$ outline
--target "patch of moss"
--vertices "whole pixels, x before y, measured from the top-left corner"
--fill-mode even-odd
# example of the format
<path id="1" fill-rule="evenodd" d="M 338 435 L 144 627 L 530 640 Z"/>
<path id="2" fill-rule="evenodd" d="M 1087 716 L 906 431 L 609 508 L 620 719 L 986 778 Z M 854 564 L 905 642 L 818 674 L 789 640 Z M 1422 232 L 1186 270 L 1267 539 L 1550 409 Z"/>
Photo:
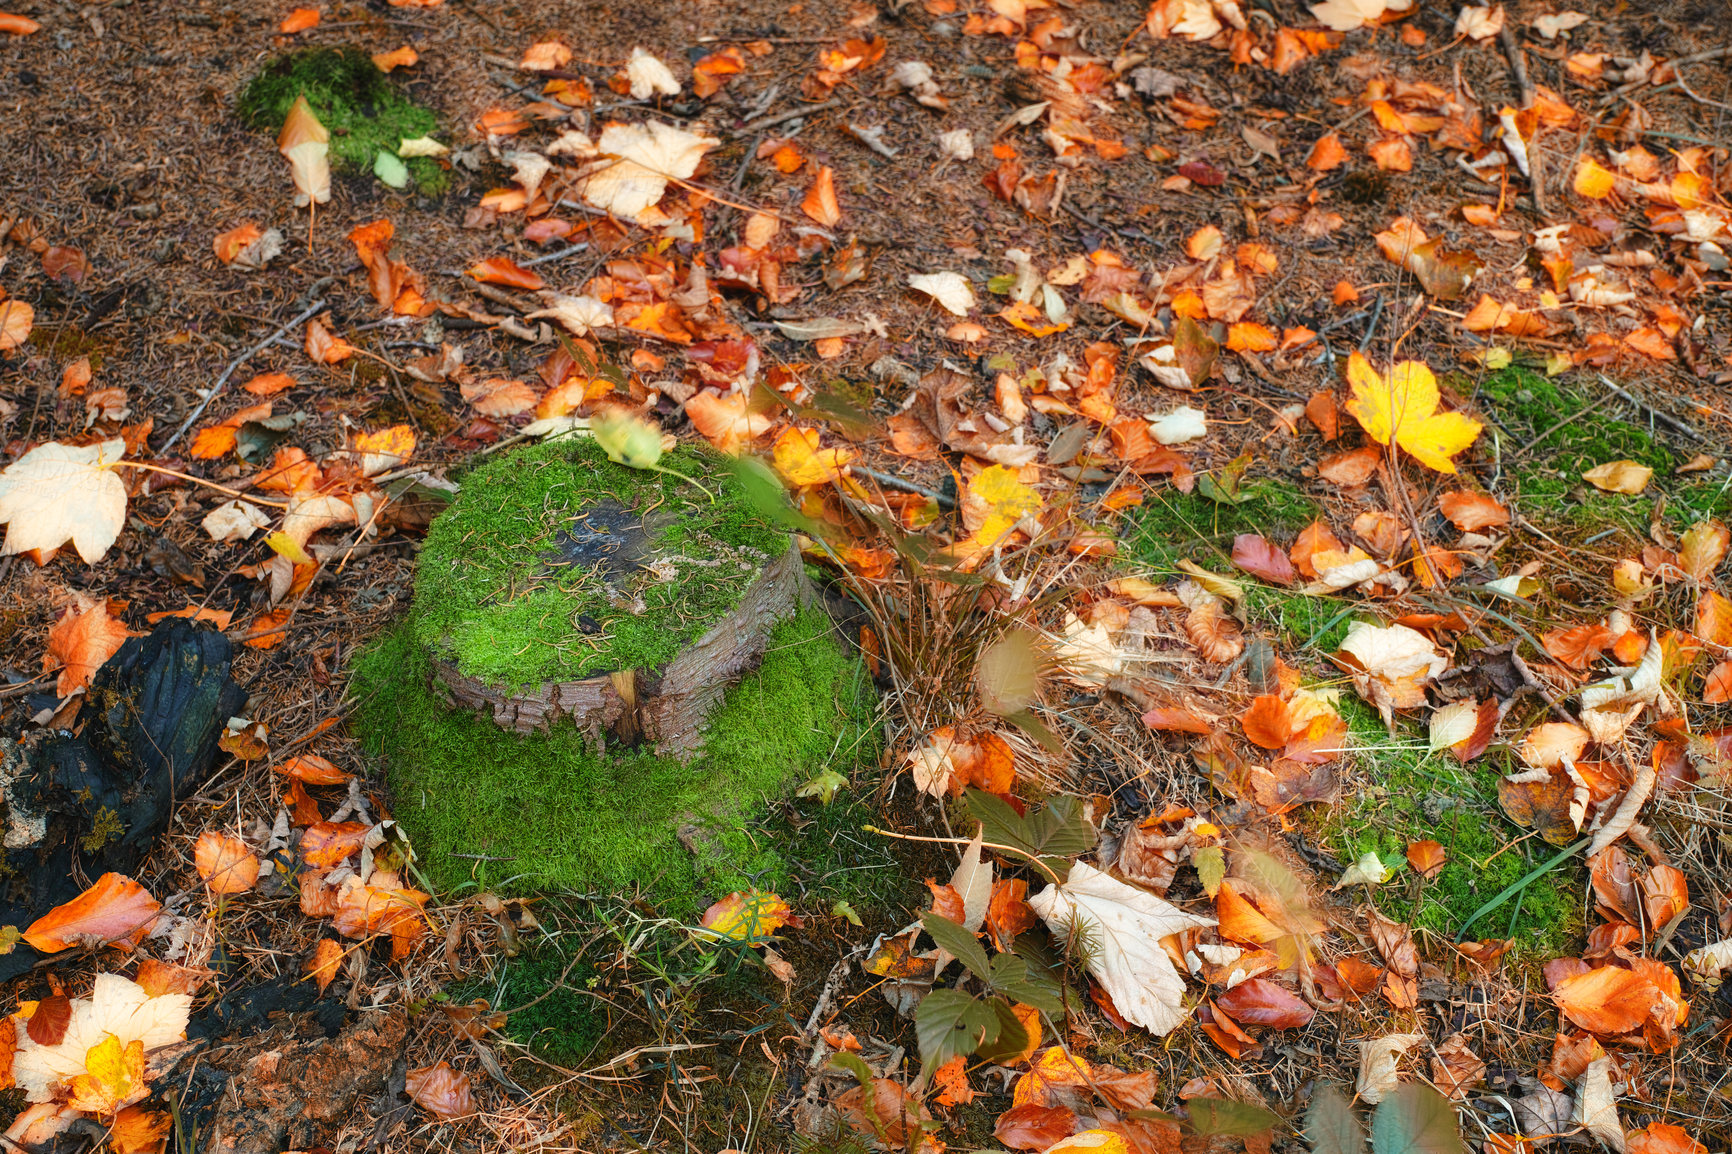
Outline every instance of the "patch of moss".
<path id="1" fill-rule="evenodd" d="M 501 892 L 642 890 L 670 917 L 692 918 L 717 896 L 754 885 L 773 889 L 790 879 L 786 848 L 752 817 L 768 798 L 830 766 L 846 775 L 858 759 L 876 754 L 870 681 L 859 662 L 838 647 L 828 617 L 810 610 L 778 626 L 760 667 L 734 687 L 710 718 L 705 753 L 690 765 L 631 748 L 596 754 L 570 724 L 524 738 L 504 733 L 487 719 L 447 708 L 429 687 L 429 662 L 413 620 L 389 632 L 356 663 L 357 730 L 368 753 L 384 760 L 397 804 L 395 815 L 411 835 L 428 874 L 440 889 L 486 888 Z M 688 822 L 698 827 L 696 856 L 680 842 L 679 829 Z"/>
<path id="2" fill-rule="evenodd" d="M 1240 486 L 1238 503 L 1213 501 L 1197 492 L 1185 494 L 1165 486 L 1150 493 L 1136 513 L 1122 540 L 1124 555 L 1130 562 L 1159 570 L 1171 568 L 1176 561 L 1187 558 L 1205 565 L 1225 562 L 1230 555 L 1233 536 L 1242 533 L 1259 533 L 1272 538 L 1294 534 L 1321 514 L 1319 506 L 1296 488 L 1273 478 L 1248 479 Z"/>
<path id="3" fill-rule="evenodd" d="M 102 806 L 93 820 L 91 829 L 80 841 L 81 848 L 87 853 L 95 853 L 110 842 L 117 840 L 125 833 L 125 827 L 114 810 Z"/>
<path id="4" fill-rule="evenodd" d="M 1484 762 L 1463 766 L 1446 753 L 1429 752 L 1422 732 L 1406 724 L 1392 738 L 1373 709 L 1345 694 L 1340 711 L 1347 720 L 1361 784 L 1320 816 L 1320 832 L 1329 850 L 1346 862 L 1372 851 L 1401 874 L 1372 892 L 1382 913 L 1449 940 L 1482 905 L 1555 854 L 1557 849 L 1511 823 L 1497 806 L 1497 769 Z M 1526 957 L 1554 957 L 1569 952 L 1584 931 L 1579 903 L 1586 871 L 1574 859 L 1536 880 L 1520 895 L 1473 925 L 1470 937 L 1514 937 L 1516 951 Z M 1448 861 L 1437 878 L 1421 879 L 1406 868 L 1406 845 L 1415 840 L 1434 840 L 1444 847 Z"/>
<path id="5" fill-rule="evenodd" d="M 669 453 L 667 467 L 701 478 L 719 494 L 715 503 L 679 477 L 615 465 L 592 440 L 578 437 L 527 447 L 489 461 L 464 477 L 462 496 L 431 526 L 418 566 L 413 627 L 422 644 L 453 658 L 465 674 L 511 687 L 575 679 L 621 669 L 652 670 L 664 665 L 736 605 L 756 567 L 788 550 L 789 535 L 763 519 L 729 473 L 695 449 Z M 577 515 L 604 506 L 646 515 L 652 553 L 674 561 L 678 578 L 662 581 L 639 569 L 608 584 L 596 564 L 551 565 L 549 558 L 573 532 L 585 532 Z"/>
<path id="6" fill-rule="evenodd" d="M 277 134 L 297 96 L 303 95 L 329 133 L 332 167 L 371 174 L 379 152 L 395 154 L 402 140 L 430 135 L 439 129 L 437 115 L 413 101 L 359 48 L 348 46 L 340 48 L 306 48 L 271 59 L 242 92 L 236 112 L 253 130 Z M 431 158 L 417 157 L 405 161 L 419 191 L 431 195 L 442 194 L 450 185 L 450 173 Z"/>

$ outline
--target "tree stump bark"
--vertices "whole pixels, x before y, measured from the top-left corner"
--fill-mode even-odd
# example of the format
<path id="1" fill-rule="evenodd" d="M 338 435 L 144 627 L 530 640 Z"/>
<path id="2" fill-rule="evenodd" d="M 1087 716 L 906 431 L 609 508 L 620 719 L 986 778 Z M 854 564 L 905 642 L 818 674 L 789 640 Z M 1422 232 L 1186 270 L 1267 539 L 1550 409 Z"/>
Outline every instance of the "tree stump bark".
<path id="1" fill-rule="evenodd" d="M 436 687 L 450 705 L 482 712 L 501 728 L 528 735 L 568 718 L 599 747 L 610 737 L 625 744 L 647 741 L 659 752 L 688 760 L 702 750 L 704 720 L 729 687 L 760 662 L 774 626 L 810 600 L 811 592 L 797 548 L 791 544 L 787 552 L 753 576 L 738 605 L 660 670 L 621 669 L 575 680 L 542 683 L 514 691 L 462 673 L 455 662 L 435 655 L 432 662 Z"/>

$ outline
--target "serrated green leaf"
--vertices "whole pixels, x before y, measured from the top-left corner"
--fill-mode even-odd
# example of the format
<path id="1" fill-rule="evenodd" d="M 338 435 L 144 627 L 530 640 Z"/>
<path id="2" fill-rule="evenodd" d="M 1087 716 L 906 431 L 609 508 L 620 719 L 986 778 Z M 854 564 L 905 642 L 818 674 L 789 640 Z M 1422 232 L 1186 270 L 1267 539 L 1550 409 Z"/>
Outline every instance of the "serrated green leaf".
<path id="1" fill-rule="evenodd" d="M 1011 1003 L 1006 997 L 990 998 L 987 1003 L 999 1021 L 999 1034 L 994 1040 L 982 1042 L 975 1052 L 975 1057 L 988 1062 L 999 1062 L 1019 1055 L 1029 1048 L 1030 1042 L 1027 1029 L 1017 1016 Z"/>
<path id="2" fill-rule="evenodd" d="M 1455 1107 L 1444 1095 L 1425 1083 L 1412 1082 L 1401 1085 L 1378 1105 L 1372 1119 L 1371 1134 L 1374 1154 L 1463 1154 Z"/>
<path id="3" fill-rule="evenodd" d="M 928 910 L 922 915 L 921 922 L 926 931 L 940 947 L 955 957 L 974 974 L 984 979 L 988 975 L 990 968 L 987 954 L 973 933 L 957 923 Z"/>
<path id="4" fill-rule="evenodd" d="M 1054 1016 L 1063 1013 L 1064 1003 L 1058 988 L 1044 976 L 1032 972 L 1024 959 L 1013 954 L 1001 954 L 993 959 L 987 982 L 990 990 Z"/>
<path id="5" fill-rule="evenodd" d="M 1312 1154 L 1362 1154 L 1365 1138 L 1364 1130 L 1343 1093 L 1333 1084 L 1323 1083 L 1317 1088 L 1306 1116 L 1305 1136 Z"/>
<path id="6" fill-rule="evenodd" d="M 1083 815 L 1081 798 L 1061 796 L 1039 810 L 1021 816 L 1005 800 L 971 787 L 964 795 L 964 808 L 968 816 L 982 825 L 984 841 L 1013 848 L 1032 858 L 1045 859 L 1048 866 L 1062 874 L 1071 859 L 1092 849 L 1096 839 L 1095 831 Z"/>
<path id="7" fill-rule="evenodd" d="M 1258 1134 L 1271 1129 L 1279 1121 L 1275 1114 L 1251 1104 L 1230 1100 L 1195 1098 L 1186 1103 L 1190 1128 L 1198 1135 L 1222 1134 L 1243 1136 Z"/>
<path id="8" fill-rule="evenodd" d="M 940 1065 L 957 1055 L 972 1055 L 982 1044 L 997 1041 L 1002 1031 L 1002 1024 L 991 1006 L 974 996 L 952 989 L 934 989 L 924 997 L 915 1012 L 917 1036 L 924 1066 L 930 1068 Z"/>
<path id="9" fill-rule="evenodd" d="M 1192 861 L 1205 892 L 1210 899 L 1214 899 L 1225 876 L 1226 868 L 1223 848 L 1218 846 L 1204 846 L 1192 851 Z"/>

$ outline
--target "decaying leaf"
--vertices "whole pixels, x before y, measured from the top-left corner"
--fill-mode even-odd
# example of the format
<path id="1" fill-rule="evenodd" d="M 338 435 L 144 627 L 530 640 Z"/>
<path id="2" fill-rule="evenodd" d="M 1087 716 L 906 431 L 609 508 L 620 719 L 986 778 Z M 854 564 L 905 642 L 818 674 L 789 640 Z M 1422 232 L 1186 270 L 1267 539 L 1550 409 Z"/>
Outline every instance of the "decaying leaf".
<path id="1" fill-rule="evenodd" d="M 160 905 L 141 884 L 118 873 L 106 873 L 75 899 L 51 910 L 35 921 L 23 934 L 24 940 L 44 953 L 55 953 L 85 941 L 136 944 L 156 920 Z"/>
<path id="2" fill-rule="evenodd" d="M 469 1076 L 452 1069 L 447 1062 L 441 1060 L 437 1064 L 407 1071 L 404 1088 L 410 1098 L 441 1121 L 448 1122 L 472 1114 L 474 1107 Z"/>
<path id="3" fill-rule="evenodd" d="M 82 446 L 67 446 L 52 441 L 33 448 L 0 474 L 0 521 L 9 525 L 1 556 L 34 551 L 50 555 L 69 540 L 86 563 L 93 564 L 102 559 L 125 523 L 127 503 L 126 486 L 113 468 L 126 454 L 125 440 L 118 438 Z"/>
<path id="4" fill-rule="evenodd" d="M 1055 935 L 1064 940 L 1073 932 L 1086 934 L 1093 945 L 1088 956 L 1088 970 L 1102 984 L 1126 1019 L 1161 1036 L 1183 1023 L 1184 981 L 1159 943 L 1162 938 L 1189 928 L 1213 925 L 1215 921 L 1186 913 L 1143 890 L 1118 881 L 1083 862 L 1077 862 L 1062 885 L 1050 885 L 1028 900 Z"/>

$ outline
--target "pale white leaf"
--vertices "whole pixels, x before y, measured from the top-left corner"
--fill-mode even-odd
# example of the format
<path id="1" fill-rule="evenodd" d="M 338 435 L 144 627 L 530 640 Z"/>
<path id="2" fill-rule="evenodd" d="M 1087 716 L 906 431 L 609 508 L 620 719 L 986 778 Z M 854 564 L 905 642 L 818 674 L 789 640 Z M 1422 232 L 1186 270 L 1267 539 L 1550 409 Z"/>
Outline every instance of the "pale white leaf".
<path id="1" fill-rule="evenodd" d="M 1380 885 L 1394 875 L 1395 871 L 1386 865 L 1376 852 L 1368 851 L 1346 868 L 1340 879 L 1333 888 L 1341 889 L 1351 885 L 1362 885 L 1373 887 Z"/>
<path id="2" fill-rule="evenodd" d="M 1150 432 L 1154 439 L 1162 445 L 1175 445 L 1202 438 L 1207 432 L 1206 411 L 1188 406 L 1180 406 L 1171 412 L 1150 420 Z"/>
<path id="3" fill-rule="evenodd" d="M 1498 35 L 1504 26 L 1505 18 L 1504 8 L 1500 5 L 1494 8 L 1487 6 L 1466 6 L 1460 11 L 1455 27 L 1456 35 L 1477 41 L 1487 40 Z"/>
<path id="4" fill-rule="evenodd" d="M 634 47 L 626 65 L 626 74 L 630 84 L 630 92 L 633 99 L 646 100 L 655 95 L 676 96 L 680 90 L 680 84 L 663 62 L 653 55 L 639 48 Z"/>
<path id="5" fill-rule="evenodd" d="M 559 294 L 554 297 L 552 307 L 527 314 L 531 319 L 550 318 L 557 320 L 566 329 L 579 336 L 588 335 L 593 328 L 611 327 L 614 323 L 614 312 L 609 304 L 586 295 L 571 295 Z"/>
<path id="6" fill-rule="evenodd" d="M 1543 38 L 1547 40 L 1555 39 L 1559 34 L 1575 28 L 1588 21 L 1589 17 L 1582 12 L 1567 11 L 1561 13 L 1541 15 L 1532 20 L 1531 24 L 1534 30 Z"/>
<path id="7" fill-rule="evenodd" d="M 83 446 L 71 446 L 50 442 L 37 446 L 0 474 L 0 521 L 9 525 L 2 556 L 34 550 L 54 550 L 70 540 L 86 564 L 98 562 L 117 538 L 125 522 L 127 502 L 125 485 L 112 467 L 125 456 L 125 440 L 118 438 Z"/>
<path id="8" fill-rule="evenodd" d="M 444 155 L 450 152 L 450 148 L 428 136 L 424 135 L 419 137 L 402 139 L 397 150 L 397 155 L 404 160 L 417 157 L 434 157 Z"/>
<path id="9" fill-rule="evenodd" d="M 216 542 L 225 542 L 250 539 L 256 530 L 268 526 L 269 518 L 257 506 L 237 498 L 217 507 L 202 520 L 202 526 Z"/>
<path id="10" fill-rule="evenodd" d="M 1603 1055 L 1589 1063 L 1577 1083 L 1574 1108 L 1571 1119 L 1609 1148 L 1622 1154 L 1626 1147 L 1625 1134 L 1619 1118 L 1610 1074 L 1611 1056 Z"/>
<path id="11" fill-rule="evenodd" d="M 1184 930 L 1214 925 L 1214 919 L 1190 915 L 1148 892 L 1119 881 L 1082 862 L 1076 862 L 1062 885 L 1050 885 L 1028 901 L 1061 942 L 1077 932 L 1089 942 L 1088 968 L 1126 1019 L 1162 1037 L 1184 1022 L 1187 1016 L 1183 1007 L 1184 981 L 1160 943 L 1161 939 Z"/>
<path id="12" fill-rule="evenodd" d="M 1424 1040 L 1425 1036 L 1417 1033 L 1395 1034 L 1359 1042 L 1360 1064 L 1355 1087 L 1356 1093 L 1364 1103 L 1377 1104 L 1399 1084 L 1399 1059 L 1410 1047 Z"/>
<path id="13" fill-rule="evenodd" d="M 585 180 L 582 197 L 590 205 L 632 220 L 660 200 L 670 179 L 688 179 L 694 174 L 705 153 L 719 143 L 715 139 L 687 132 L 655 120 L 646 124 L 610 124 L 602 133 L 597 146 L 602 156 Z"/>
<path id="14" fill-rule="evenodd" d="M 978 931 L 984 922 L 991 896 L 994 869 L 990 861 L 982 861 L 982 834 L 977 834 L 966 850 L 950 882 L 953 888 L 962 899 L 964 908 L 963 926 L 972 931 Z"/>
<path id="15" fill-rule="evenodd" d="M 1469 739 L 1476 729 L 1478 708 L 1477 703 L 1470 699 L 1450 703 L 1435 711 L 1430 719 L 1429 736 L 1429 748 L 1434 751 L 1446 749 Z"/>
<path id="16" fill-rule="evenodd" d="M 19 1029 L 12 1075 L 30 1102 L 45 1102 L 53 1098 L 55 1086 L 86 1072 L 87 1052 L 111 1033 L 119 1038 L 123 1047 L 134 1041 L 141 1041 L 146 1052 L 183 1040 L 193 997 L 173 993 L 152 997 L 133 981 L 115 974 L 99 974 L 90 997 L 72 999 L 69 1025 L 60 1043 L 45 1047 L 32 1041 L 25 1030 Z"/>
<path id="17" fill-rule="evenodd" d="M 935 273 L 910 275 L 906 280 L 910 287 L 931 297 L 942 307 L 954 315 L 965 317 L 977 302 L 972 287 L 966 278 L 954 271 L 941 271 Z"/>

